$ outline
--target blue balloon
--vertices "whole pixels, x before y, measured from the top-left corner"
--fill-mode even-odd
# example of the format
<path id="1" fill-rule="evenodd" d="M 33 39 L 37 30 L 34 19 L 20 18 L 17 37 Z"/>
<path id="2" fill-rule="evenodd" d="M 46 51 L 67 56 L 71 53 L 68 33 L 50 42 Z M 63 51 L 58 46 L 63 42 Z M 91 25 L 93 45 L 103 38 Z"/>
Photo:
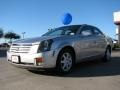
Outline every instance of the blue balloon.
<path id="1" fill-rule="evenodd" d="M 71 23 L 72 21 L 72 15 L 69 13 L 67 13 L 63 15 L 62 22 L 64 25 L 67 25 Z"/>

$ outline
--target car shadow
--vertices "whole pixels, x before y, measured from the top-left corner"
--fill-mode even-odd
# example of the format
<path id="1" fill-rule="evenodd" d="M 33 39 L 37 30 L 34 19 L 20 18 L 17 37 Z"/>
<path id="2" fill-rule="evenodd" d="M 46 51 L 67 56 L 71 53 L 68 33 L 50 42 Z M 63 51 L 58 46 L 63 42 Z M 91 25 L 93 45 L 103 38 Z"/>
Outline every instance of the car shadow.
<path id="1" fill-rule="evenodd" d="M 120 52 L 120 48 L 118 48 L 113 50 L 111 51 L 113 52 Z"/>
<path id="2" fill-rule="evenodd" d="M 91 61 L 92 62 L 79 63 L 75 68 L 73 72 L 65 76 L 68 77 L 92 77 L 107 76 L 111 76 L 120 75 L 120 57 L 112 57 L 112 60 L 109 62 L 103 62 L 99 60 Z"/>
<path id="3" fill-rule="evenodd" d="M 6 57 L 6 51 L 8 50 L 0 50 L 0 57 Z"/>
<path id="4" fill-rule="evenodd" d="M 49 76 L 64 77 L 94 77 L 107 76 L 111 76 L 120 75 L 120 57 L 112 57 L 112 60 L 108 62 L 102 62 L 101 60 L 97 60 L 91 61 L 80 63 L 76 65 L 73 71 L 68 74 L 64 75 L 59 75 L 55 73 L 57 72 L 52 71 L 54 70 L 40 71 L 30 71 L 36 74 Z"/>

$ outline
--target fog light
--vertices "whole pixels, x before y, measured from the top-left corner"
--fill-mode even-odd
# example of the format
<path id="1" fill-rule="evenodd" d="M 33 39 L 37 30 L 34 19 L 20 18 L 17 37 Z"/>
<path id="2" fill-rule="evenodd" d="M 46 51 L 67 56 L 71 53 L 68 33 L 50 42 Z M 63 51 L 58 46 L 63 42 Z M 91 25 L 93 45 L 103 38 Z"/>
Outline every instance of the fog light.
<path id="1" fill-rule="evenodd" d="M 35 64 L 37 65 L 41 65 L 42 62 L 43 64 L 43 58 L 41 57 L 37 57 L 39 58 L 35 58 Z"/>

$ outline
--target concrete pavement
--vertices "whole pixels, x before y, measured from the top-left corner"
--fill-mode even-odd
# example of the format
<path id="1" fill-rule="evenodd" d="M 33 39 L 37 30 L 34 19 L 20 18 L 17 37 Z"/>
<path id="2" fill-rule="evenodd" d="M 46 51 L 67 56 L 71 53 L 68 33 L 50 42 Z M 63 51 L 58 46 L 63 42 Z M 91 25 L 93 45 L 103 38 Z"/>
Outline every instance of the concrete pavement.
<path id="1" fill-rule="evenodd" d="M 108 62 L 104 63 L 100 61 L 95 61 L 83 63 L 81 63 L 77 65 L 72 73 L 62 76 L 58 76 L 52 72 L 48 71 L 47 73 L 46 71 L 34 72 L 35 73 L 26 70 L 14 67 L 7 62 L 5 57 L 1 57 L 0 60 L 0 90 L 120 90 L 120 51 L 116 51 L 112 53 L 112 58 L 111 62 Z"/>

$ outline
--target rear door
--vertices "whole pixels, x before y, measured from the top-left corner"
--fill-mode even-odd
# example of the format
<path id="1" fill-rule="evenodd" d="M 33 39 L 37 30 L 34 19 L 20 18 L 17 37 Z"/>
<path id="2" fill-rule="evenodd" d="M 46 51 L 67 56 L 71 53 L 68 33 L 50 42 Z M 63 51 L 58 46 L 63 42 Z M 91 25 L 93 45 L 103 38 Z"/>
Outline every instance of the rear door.
<path id="1" fill-rule="evenodd" d="M 104 54 L 106 46 L 106 42 L 104 34 L 97 28 L 95 27 L 93 27 L 93 29 L 95 40 L 95 50 L 97 51 L 95 51 L 97 55 L 99 55 Z"/>

